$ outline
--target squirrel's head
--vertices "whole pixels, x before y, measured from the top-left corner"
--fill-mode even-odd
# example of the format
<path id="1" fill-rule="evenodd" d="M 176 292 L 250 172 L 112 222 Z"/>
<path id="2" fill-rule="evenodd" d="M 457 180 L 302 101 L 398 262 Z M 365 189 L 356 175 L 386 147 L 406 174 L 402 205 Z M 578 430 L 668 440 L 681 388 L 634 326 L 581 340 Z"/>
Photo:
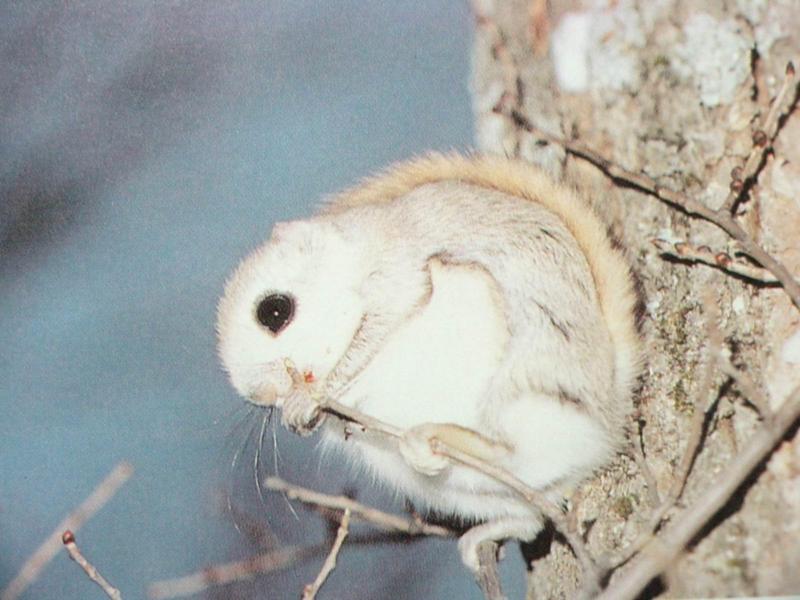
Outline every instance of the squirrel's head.
<path id="1" fill-rule="evenodd" d="M 334 225 L 324 220 L 277 223 L 268 241 L 242 261 L 228 282 L 218 306 L 217 330 L 219 355 L 233 385 L 240 394 L 256 404 L 270 405 L 291 389 L 284 365 L 288 359 L 308 380 L 323 381 L 347 349 L 363 318 L 361 259 L 352 243 L 348 242 Z"/>

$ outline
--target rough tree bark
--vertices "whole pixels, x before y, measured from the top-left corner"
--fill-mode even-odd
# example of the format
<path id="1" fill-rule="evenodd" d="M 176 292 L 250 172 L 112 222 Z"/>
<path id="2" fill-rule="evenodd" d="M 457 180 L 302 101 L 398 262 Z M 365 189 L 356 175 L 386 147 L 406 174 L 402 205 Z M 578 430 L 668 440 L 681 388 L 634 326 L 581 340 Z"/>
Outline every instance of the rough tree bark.
<path id="1" fill-rule="evenodd" d="M 735 256 L 736 245 L 721 229 L 610 179 L 591 164 L 528 132 L 506 114 L 498 114 L 498 104 L 516 109 L 537 127 L 555 136 L 577 140 L 630 171 L 643 173 L 716 209 L 724 203 L 732 180 L 731 172 L 750 152 L 753 138 L 781 85 L 787 63 L 800 57 L 800 11 L 796 0 L 658 0 L 484 0 L 475 4 L 476 22 L 473 81 L 477 144 L 482 151 L 522 156 L 585 190 L 625 246 L 643 283 L 646 305 L 643 327 L 649 353 L 641 391 L 635 401 L 639 416 L 631 421 L 632 444 L 641 438 L 652 486 L 630 452 L 578 492 L 576 520 L 595 557 L 613 556 L 636 538 L 654 512 L 654 486 L 662 500 L 671 488 L 691 430 L 693 414 L 718 397 L 706 423 L 705 434 L 681 499 L 669 515 L 673 522 L 723 474 L 761 423 L 752 396 L 720 369 L 709 371 L 708 307 L 717 306 L 720 330 L 732 364 L 750 377 L 776 410 L 800 380 L 800 313 L 780 287 L 760 284 L 706 265 L 666 259 L 651 240 L 661 238 L 666 249 L 680 241 Z M 648 594 L 684 597 L 800 593 L 800 438 L 795 427 L 663 576 L 648 588 Z M 738 224 L 796 276 L 800 278 L 800 115 L 796 113 L 784 122 L 754 184 L 736 210 Z M 536 561 L 529 577 L 529 598 L 572 597 L 580 585 L 578 569 L 567 546 L 556 538 L 547 556 Z M 613 573 L 612 581 L 623 576 L 630 563 Z M 712 372 L 711 387 L 702 384 L 705 372 Z"/>

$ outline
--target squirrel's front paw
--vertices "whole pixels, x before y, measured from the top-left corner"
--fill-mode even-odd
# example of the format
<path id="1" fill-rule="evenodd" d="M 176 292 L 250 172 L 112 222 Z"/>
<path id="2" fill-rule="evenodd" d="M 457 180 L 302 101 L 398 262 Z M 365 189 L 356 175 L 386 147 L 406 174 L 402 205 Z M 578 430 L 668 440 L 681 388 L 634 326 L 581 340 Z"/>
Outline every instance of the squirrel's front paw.
<path id="1" fill-rule="evenodd" d="M 324 414 L 319 403 L 311 398 L 301 390 L 295 390 L 283 399 L 281 406 L 281 421 L 284 427 L 297 434 L 303 436 L 308 436 L 320 426 L 324 419 Z"/>
<path id="2" fill-rule="evenodd" d="M 407 430 L 399 440 L 399 450 L 405 461 L 416 471 L 429 476 L 434 476 L 439 474 L 451 464 L 448 458 L 435 453 L 431 444 L 432 439 L 436 437 L 438 426 L 434 424 L 422 424 Z"/>

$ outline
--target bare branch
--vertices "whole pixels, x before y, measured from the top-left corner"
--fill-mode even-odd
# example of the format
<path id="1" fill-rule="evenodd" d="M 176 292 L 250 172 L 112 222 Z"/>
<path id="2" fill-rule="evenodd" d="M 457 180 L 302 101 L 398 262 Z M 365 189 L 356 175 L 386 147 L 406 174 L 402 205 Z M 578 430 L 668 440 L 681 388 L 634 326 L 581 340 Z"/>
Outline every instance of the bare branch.
<path id="1" fill-rule="evenodd" d="M 656 479 L 648 465 L 643 449 L 640 436 L 639 435 L 632 445 L 633 456 L 638 469 L 640 473 L 645 481 L 648 497 L 648 501 L 651 507 L 656 508 L 661 505 L 661 501 L 658 490 Z"/>
<path id="2" fill-rule="evenodd" d="M 26 561 L 18 573 L 0 595 L 0 600 L 14 600 L 20 596 L 29 585 L 35 581 L 46 566 L 60 551 L 63 544 L 62 539 L 63 532 L 67 530 L 76 532 L 104 506 L 130 477 L 133 473 L 133 468 L 128 462 L 120 462 L 80 505 L 58 524 L 54 530 Z"/>
<path id="3" fill-rule="evenodd" d="M 479 565 L 479 569 L 476 575 L 477 582 L 483 593 L 486 600 L 507 600 L 503 592 L 497 568 L 497 560 L 498 544 L 490 541 L 484 541 L 479 544 L 477 549 Z"/>
<path id="4" fill-rule="evenodd" d="M 758 175 L 759 168 L 767 151 L 771 148 L 773 142 L 779 131 L 780 119 L 786 112 L 791 109 L 794 98 L 790 93 L 794 88 L 795 70 L 793 65 L 790 61 L 787 65 L 781 88 L 772 103 L 771 107 L 760 128 L 754 132 L 751 150 L 743 164 L 733 169 L 731 174 L 732 180 L 729 194 L 719 211 L 729 213 L 734 210 L 737 202 L 746 186 Z"/>
<path id="5" fill-rule="evenodd" d="M 331 549 L 319 573 L 314 582 L 305 586 L 302 596 L 303 600 L 314 600 L 316 595 L 335 567 L 337 558 L 340 550 L 349 532 L 349 525 L 351 513 L 350 509 L 345 509 L 341 519 L 337 534 Z"/>
<path id="6" fill-rule="evenodd" d="M 122 600 L 122 596 L 119 590 L 111 585 L 100 573 L 93 564 L 86 559 L 77 546 L 74 534 L 68 530 L 62 534 L 62 542 L 71 559 L 81 567 L 89 578 L 99 586 L 107 596 L 113 600 Z"/>
<path id="7" fill-rule="evenodd" d="M 576 489 L 569 498 L 569 509 L 566 515 L 566 523 L 567 527 L 574 535 L 579 536 L 581 535 L 580 530 L 579 513 L 580 505 L 583 499 L 584 489 L 582 486 Z"/>
<path id="8" fill-rule="evenodd" d="M 709 292 L 704 299 L 704 304 L 706 316 L 706 335 L 708 344 L 703 375 L 696 398 L 697 402 L 693 412 L 688 440 L 676 475 L 665 502 L 673 506 L 681 496 L 685 487 L 695 459 L 703 439 L 704 422 L 716 404 L 716 393 L 714 387 L 719 357 L 723 342 L 723 337 L 718 325 L 719 315 L 719 308 Z"/>
<path id="9" fill-rule="evenodd" d="M 374 418 L 361 412 L 334 401 L 326 400 L 323 406 L 323 410 L 345 420 L 348 426 L 353 425 L 357 426 L 363 431 L 371 431 L 378 432 L 392 438 L 398 439 L 403 436 L 403 430 Z"/>
<path id="10" fill-rule="evenodd" d="M 659 535 L 650 541 L 630 568 L 598 596 L 598 600 L 631 600 L 639 595 L 652 579 L 667 569 L 688 543 L 730 499 L 736 491 L 800 418 L 800 385 L 792 391 L 779 408 L 750 439 L 743 449 L 726 469 L 697 501 Z"/>
<path id="11" fill-rule="evenodd" d="M 676 258 L 682 261 L 703 263 L 714 267 L 731 274 L 741 276 L 760 283 L 775 284 L 779 281 L 765 269 L 735 260 L 726 252 L 715 252 L 706 246 L 695 247 L 686 242 L 677 242 L 673 243 L 662 239 L 653 239 L 652 242 L 662 254 Z"/>
<path id="12" fill-rule="evenodd" d="M 392 531 L 412 536 L 423 535 L 431 535 L 441 537 L 454 537 L 455 532 L 440 526 L 428 524 L 418 518 L 406 519 L 368 507 L 344 496 L 332 496 L 294 485 L 274 477 L 269 477 L 264 484 L 268 489 L 285 493 L 288 498 L 328 509 L 342 510 L 385 531 Z M 496 569 L 496 544 L 487 542 L 478 547 L 480 567 L 477 580 L 488 600 L 499 600 L 503 598 L 502 591 Z"/>
<path id="13" fill-rule="evenodd" d="M 332 496 L 294 485 L 276 477 L 268 477 L 264 485 L 271 490 L 285 493 L 289 499 L 294 499 L 305 503 L 342 511 L 346 510 L 351 512 L 352 517 L 369 523 L 384 531 L 399 532 L 410 536 L 427 535 L 441 537 L 455 537 L 455 532 L 443 527 L 426 523 L 419 519 L 410 519 L 387 513 L 364 505 L 345 496 Z"/>
<path id="14" fill-rule="evenodd" d="M 149 585 L 147 589 L 148 598 L 155 600 L 161 600 L 187 596 L 196 594 L 210 587 L 228 584 L 237 581 L 252 579 L 254 576 L 280 570 L 307 558 L 318 555 L 326 549 L 322 544 L 313 546 L 288 546 L 257 555 L 243 560 L 208 567 L 200 571 L 178 578 L 155 582 Z"/>
<path id="15" fill-rule="evenodd" d="M 729 353 L 724 348 L 719 357 L 719 367 L 722 372 L 732 378 L 744 397 L 758 412 L 761 418 L 766 418 L 773 412 L 768 399 L 755 384 L 747 373 L 740 369 L 735 367 L 730 360 Z"/>

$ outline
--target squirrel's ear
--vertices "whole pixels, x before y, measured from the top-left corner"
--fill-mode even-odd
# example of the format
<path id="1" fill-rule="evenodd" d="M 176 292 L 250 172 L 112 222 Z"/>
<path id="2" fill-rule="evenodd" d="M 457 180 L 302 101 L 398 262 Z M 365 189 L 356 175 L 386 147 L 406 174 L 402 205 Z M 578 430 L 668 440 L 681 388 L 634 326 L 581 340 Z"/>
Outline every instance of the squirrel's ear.
<path id="1" fill-rule="evenodd" d="M 323 221 L 315 220 L 311 221 L 305 220 L 296 220 L 294 221 L 278 222 L 274 224 L 271 236 L 271 241 L 287 242 L 304 240 L 312 236 L 325 235 L 329 236 L 338 232 L 337 228 L 333 224 Z"/>
<path id="2" fill-rule="evenodd" d="M 287 222 L 278 222 L 274 224 L 271 235 L 271 241 L 285 241 L 298 236 L 304 223 L 301 221 L 289 221 Z"/>

